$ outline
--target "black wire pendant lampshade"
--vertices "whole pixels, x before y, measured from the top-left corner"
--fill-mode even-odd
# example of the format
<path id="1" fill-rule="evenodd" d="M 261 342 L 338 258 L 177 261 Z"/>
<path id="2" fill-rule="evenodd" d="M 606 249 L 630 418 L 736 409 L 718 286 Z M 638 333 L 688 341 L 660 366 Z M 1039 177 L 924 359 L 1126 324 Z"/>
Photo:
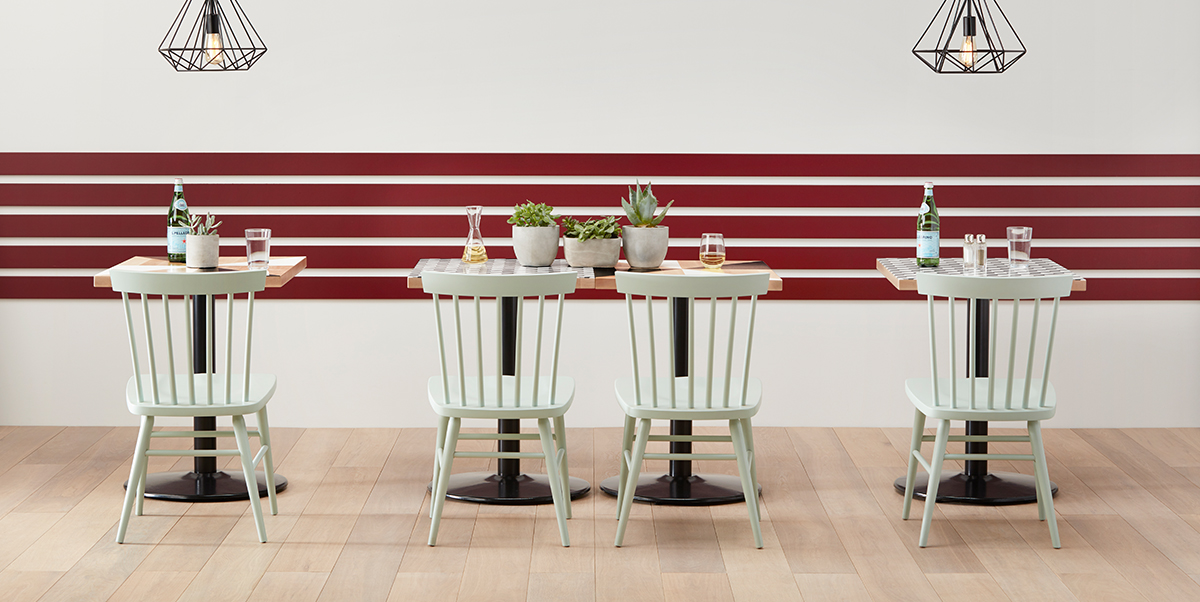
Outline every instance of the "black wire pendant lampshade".
<path id="1" fill-rule="evenodd" d="M 159 47 L 159 51 L 177 71 L 228 71 L 247 70 L 263 56 L 267 49 L 237 0 L 186 0 Z"/>
<path id="2" fill-rule="evenodd" d="M 996 0 L 944 0 L 941 6 L 912 50 L 915 55 L 934 71 L 940 73 L 1002 73 L 1025 54 L 1027 50 Z"/>

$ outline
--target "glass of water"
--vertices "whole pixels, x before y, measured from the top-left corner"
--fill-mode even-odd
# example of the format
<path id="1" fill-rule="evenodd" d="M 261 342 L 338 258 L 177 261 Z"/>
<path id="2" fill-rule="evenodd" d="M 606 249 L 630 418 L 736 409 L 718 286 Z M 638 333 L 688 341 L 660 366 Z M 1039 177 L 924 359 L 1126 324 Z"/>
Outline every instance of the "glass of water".
<path id="1" fill-rule="evenodd" d="M 250 269 L 267 269 L 269 265 L 270 245 L 271 230 L 263 228 L 245 229 L 245 236 L 247 253 L 248 265 Z"/>
<path id="2" fill-rule="evenodd" d="M 1007 228 L 1008 256 L 1010 266 L 1017 267 L 1023 267 L 1029 264 L 1031 257 L 1032 235 L 1032 227 L 1022 226 L 1011 226 Z"/>

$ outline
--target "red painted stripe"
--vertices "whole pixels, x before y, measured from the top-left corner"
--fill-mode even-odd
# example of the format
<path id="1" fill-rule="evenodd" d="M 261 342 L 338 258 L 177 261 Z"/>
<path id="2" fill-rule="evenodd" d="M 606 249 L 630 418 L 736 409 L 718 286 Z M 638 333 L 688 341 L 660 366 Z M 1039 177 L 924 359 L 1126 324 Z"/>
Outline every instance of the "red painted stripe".
<path id="1" fill-rule="evenodd" d="M 620 207 L 620 199 L 628 195 L 626 185 L 549 185 L 503 184 L 466 185 L 360 184 L 185 184 L 185 193 L 192 206 L 440 206 L 461 207 L 474 204 L 506 208 L 531 200 L 559 207 L 581 206 Z M 653 190 L 663 205 L 673 199 L 679 207 L 909 207 L 918 208 L 921 196 L 920 186 L 891 186 L 669 185 L 656 185 Z M 940 207 L 1200 207 L 1200 186 L 996 186 L 937 186 L 934 192 Z M 0 206 L 145 206 L 166 208 L 171 197 L 171 179 L 163 177 L 163 184 L 0 184 Z"/>
<path id="2" fill-rule="evenodd" d="M 698 238 L 703 232 L 720 231 L 728 238 L 904 238 L 915 235 L 916 216 L 892 217 L 820 217 L 680 216 L 665 221 L 674 238 Z M 300 215 L 221 215 L 220 232 L 227 236 L 240 237 L 246 228 L 270 226 L 275 237 L 466 237 L 466 216 L 377 216 L 343 215 L 304 216 Z M 1200 217 L 960 217 L 942 219 L 942 235 L 946 240 L 959 239 L 966 233 L 984 233 L 994 240 L 1004 239 L 1006 226 L 1018 224 L 1033 226 L 1036 238 L 1200 238 Z M 165 237 L 166 217 L 159 216 L 99 215 L 10 215 L 0 221 L 0 237 L 89 237 L 101 234 L 106 237 Z M 484 216 L 481 227 L 486 241 L 490 237 L 509 238 L 512 228 L 503 216 Z"/>
<path id="3" fill-rule="evenodd" d="M 1200 176 L 1200 155 L 826 155 L 720 154 L 430 153 L 0 153 L 0 175 L 152 175 L 173 176 L 181 174 L 230 175 L 607 175 L 632 177 L 640 175 L 687 176 L 896 176 L 926 178 L 958 176 Z"/>
<path id="4" fill-rule="evenodd" d="M 280 289 L 271 289 L 259 294 L 259 299 L 427 299 L 420 289 L 407 289 L 404 279 L 297 277 Z M 784 291 L 768 293 L 763 300 L 897 300 L 920 301 L 915 293 L 898 291 L 884 279 L 832 279 L 786 279 Z M 1200 280 L 1158 279 L 1090 279 L 1088 283 L 1088 291 L 1073 293 L 1069 299 L 1073 301 L 1102 300 L 1200 300 Z M 109 289 L 93 288 L 91 278 L 16 277 L 0 279 L 0 299 L 97 299 L 114 300 L 120 298 Z M 617 295 L 611 291 L 577 291 L 571 299 L 616 299 Z"/>
<path id="5" fill-rule="evenodd" d="M 1047 257 L 1073 270 L 1200 269 L 1200 248 L 1035 248 L 1035 256 Z M 452 257 L 461 251 L 461 247 L 298 247 L 277 245 L 272 251 L 278 255 L 306 255 L 309 268 L 362 269 L 397 269 L 413 267 L 423 257 Z M 744 257 L 764 260 L 775 269 L 803 269 L 872 270 L 877 258 L 911 256 L 914 247 L 894 248 L 828 248 L 729 248 L 730 259 Z M 162 256 L 166 250 L 160 247 L 94 247 L 75 249 L 63 247 L 0 247 L 0 269 L 102 269 L 119 263 L 132 256 Z M 672 260 L 696 260 L 696 250 L 673 247 L 666 257 Z M 513 257 L 510 247 L 491 245 L 489 254 L 494 258 Z M 989 255 L 994 258 L 1006 256 L 1005 250 L 992 248 Z M 226 247 L 222 250 L 225 255 L 241 254 L 238 249 Z M 957 249 L 946 248 L 942 253 L 945 258 L 957 253 Z"/>

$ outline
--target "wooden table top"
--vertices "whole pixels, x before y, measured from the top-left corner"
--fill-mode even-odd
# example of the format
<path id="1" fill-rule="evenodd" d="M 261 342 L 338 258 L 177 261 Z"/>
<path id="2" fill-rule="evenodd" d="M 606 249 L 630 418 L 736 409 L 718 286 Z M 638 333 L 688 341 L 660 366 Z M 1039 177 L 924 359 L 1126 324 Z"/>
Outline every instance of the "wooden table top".
<path id="1" fill-rule="evenodd" d="M 269 263 L 266 288 L 280 288 L 306 267 L 308 259 L 304 256 L 291 256 L 279 257 L 272 256 Z M 135 269 L 160 272 L 176 272 L 185 273 L 189 272 L 204 273 L 213 271 L 188 268 L 183 263 L 169 263 L 165 257 L 148 257 L 136 256 L 112 267 L 126 269 Z M 221 256 L 218 261 L 218 268 L 214 271 L 244 271 L 249 269 L 246 257 L 231 256 L 227 257 Z M 93 282 L 95 288 L 112 288 L 108 269 L 95 275 Z"/>
<path id="2" fill-rule="evenodd" d="M 941 258 L 938 268 L 917 268 L 915 258 L 885 258 L 877 259 L 876 269 L 884 275 L 899 291 L 917 291 L 916 274 L 923 269 L 932 269 L 934 273 L 956 275 L 963 275 L 963 262 L 961 258 Z M 1086 291 L 1086 280 L 1080 276 L 1071 272 L 1062 266 L 1046 258 L 1036 258 L 1031 260 L 1030 266 L 1019 271 L 1010 270 L 1007 258 L 989 258 L 985 275 L 977 276 L 1000 278 L 1019 276 L 1044 276 L 1070 274 L 1074 277 L 1071 292 Z"/>
<path id="3" fill-rule="evenodd" d="M 728 261 L 718 270 L 704 268 L 698 260 L 684 261 L 665 260 L 660 268 L 646 273 L 679 274 L 739 274 L 765 272 L 770 274 L 768 291 L 783 291 L 783 280 L 762 261 L 745 260 L 741 261 Z M 616 268 L 587 268 L 580 272 L 577 281 L 577 289 L 607 290 L 616 290 L 615 271 L 629 271 L 628 263 L 622 260 L 618 264 Z M 414 289 L 421 288 L 421 280 L 418 274 L 407 279 L 407 288 Z M 515 260 L 492 260 L 515 262 Z"/>

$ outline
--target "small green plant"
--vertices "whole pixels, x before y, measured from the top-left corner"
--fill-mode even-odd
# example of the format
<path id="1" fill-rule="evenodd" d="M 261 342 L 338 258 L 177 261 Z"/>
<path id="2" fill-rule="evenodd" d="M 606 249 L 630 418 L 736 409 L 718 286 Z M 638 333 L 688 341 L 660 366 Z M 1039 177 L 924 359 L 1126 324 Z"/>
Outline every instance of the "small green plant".
<path id="1" fill-rule="evenodd" d="M 589 219 L 584 222 L 580 222 L 569 216 L 562 216 L 563 224 L 566 229 L 565 236 L 569 238 L 576 238 L 580 241 L 592 239 L 604 239 L 620 237 L 621 228 L 617 223 L 616 216 L 610 216 L 600 219 Z"/>
<path id="2" fill-rule="evenodd" d="M 650 183 L 643 189 L 635 181 L 635 187 L 629 188 L 629 200 L 622 199 L 621 203 L 631 224 L 636 227 L 655 227 L 659 225 L 674 201 L 670 201 L 656 218 L 654 213 L 659 203 L 652 192 Z"/>
<path id="3" fill-rule="evenodd" d="M 519 227 L 542 227 L 557 226 L 558 216 L 553 215 L 554 208 L 543 203 L 535 204 L 527 200 L 525 204 L 514 206 L 513 214 L 506 222 Z"/>
<path id="4" fill-rule="evenodd" d="M 201 213 L 197 213 L 190 216 L 190 234 L 197 235 L 218 235 L 217 229 L 222 222 L 218 222 L 214 223 L 215 216 L 211 214 L 206 215 Z"/>

